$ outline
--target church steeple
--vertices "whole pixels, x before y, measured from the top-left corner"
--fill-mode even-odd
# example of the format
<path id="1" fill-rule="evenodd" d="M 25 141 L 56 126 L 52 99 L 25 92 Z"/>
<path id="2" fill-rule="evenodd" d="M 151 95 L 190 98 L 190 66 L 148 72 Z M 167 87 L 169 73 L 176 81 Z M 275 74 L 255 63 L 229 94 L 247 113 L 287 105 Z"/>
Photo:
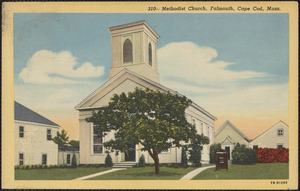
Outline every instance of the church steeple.
<path id="1" fill-rule="evenodd" d="M 157 40 L 160 36 L 144 21 L 136 22 L 108 28 L 111 34 L 112 61 L 112 66 L 110 69 L 110 78 L 111 78 L 123 69 L 125 68 L 147 78 L 151 80 L 159 83 L 159 76 L 157 62 Z"/>

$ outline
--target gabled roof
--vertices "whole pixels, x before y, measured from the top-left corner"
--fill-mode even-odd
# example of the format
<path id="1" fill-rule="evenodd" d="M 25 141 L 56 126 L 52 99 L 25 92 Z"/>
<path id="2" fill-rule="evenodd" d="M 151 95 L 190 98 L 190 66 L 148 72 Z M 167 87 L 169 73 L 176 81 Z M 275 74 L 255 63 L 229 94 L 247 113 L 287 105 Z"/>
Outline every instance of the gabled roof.
<path id="1" fill-rule="evenodd" d="M 220 142 L 222 143 L 225 142 L 226 139 L 230 141 L 231 143 L 235 144 L 236 142 L 232 140 L 230 136 L 228 135 L 223 139 L 224 140 Z"/>
<path id="2" fill-rule="evenodd" d="M 216 137 L 222 130 L 226 125 L 228 125 L 234 130 L 248 142 L 250 142 L 250 139 L 246 136 L 238 129 L 228 120 L 217 130 L 217 132 L 215 134 Z"/>
<path id="3" fill-rule="evenodd" d="M 280 120 L 280 121 L 265 131 L 256 137 L 251 141 L 253 141 L 265 134 L 269 131 L 276 126 L 281 123 L 287 126 L 288 127 L 289 127 L 286 123 Z"/>
<path id="4" fill-rule="evenodd" d="M 23 121 L 37 123 L 41 124 L 50 125 L 58 127 L 60 127 L 60 126 L 46 118 L 35 112 L 26 107 L 15 101 L 14 104 L 14 119 L 19 121 Z"/>
<path id="5" fill-rule="evenodd" d="M 142 76 L 131 71 L 125 68 L 101 86 L 88 96 L 76 106 L 75 105 L 75 109 L 80 110 L 83 105 L 94 96 L 103 90 L 103 89 L 111 84 L 120 77 L 124 74 L 127 73 L 136 77 L 158 88 L 176 95 L 183 96 L 183 95 L 169 88 Z M 191 106 L 202 112 L 206 115 L 214 120 L 216 120 L 216 117 L 215 117 L 211 114 L 195 103 L 193 101 Z"/>

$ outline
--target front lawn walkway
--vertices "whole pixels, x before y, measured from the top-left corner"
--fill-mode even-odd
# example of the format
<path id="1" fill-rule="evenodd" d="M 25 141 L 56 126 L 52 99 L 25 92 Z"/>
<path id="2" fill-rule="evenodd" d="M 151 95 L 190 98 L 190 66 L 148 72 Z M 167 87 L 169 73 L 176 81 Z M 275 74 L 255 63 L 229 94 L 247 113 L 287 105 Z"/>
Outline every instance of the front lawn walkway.
<path id="1" fill-rule="evenodd" d="M 257 163 L 259 164 L 251 165 L 238 165 L 232 164 L 228 166 L 228 171 L 226 170 L 220 170 L 216 171 L 215 168 L 208 169 L 199 174 L 195 177 L 194 176 L 193 180 L 215 179 L 288 179 L 289 177 L 289 164 L 287 163 Z"/>
<path id="2" fill-rule="evenodd" d="M 22 170 L 16 169 L 15 172 L 15 180 L 68 180 L 73 179 L 84 176 L 108 170 L 112 169 L 111 168 L 101 167 L 78 167 L 76 168 L 63 168 L 43 169 L 38 169 Z"/>
<path id="3" fill-rule="evenodd" d="M 155 174 L 155 171 L 154 166 L 148 166 L 146 167 L 137 167 L 129 168 L 125 170 L 114 172 L 89 179 L 87 180 L 178 180 L 186 174 L 193 170 L 197 169 L 197 167 L 190 167 L 186 168 L 178 167 L 180 168 L 168 167 L 160 167 L 160 171 L 158 175 Z"/>

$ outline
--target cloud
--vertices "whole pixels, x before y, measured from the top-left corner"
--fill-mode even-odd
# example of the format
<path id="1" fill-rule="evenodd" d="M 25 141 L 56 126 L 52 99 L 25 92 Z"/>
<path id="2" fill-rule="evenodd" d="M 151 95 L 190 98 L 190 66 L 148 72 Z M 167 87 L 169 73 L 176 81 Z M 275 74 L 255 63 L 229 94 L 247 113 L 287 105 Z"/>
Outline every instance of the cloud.
<path id="1" fill-rule="evenodd" d="M 159 70 L 162 84 L 175 90 L 185 95 L 204 108 L 216 116 L 221 115 L 229 118 L 244 115 L 246 118 L 248 114 L 255 115 L 262 115 L 269 116 L 273 114 L 278 114 L 286 117 L 288 110 L 288 83 L 278 84 L 268 84 L 264 79 L 277 76 L 272 76 L 266 73 L 245 70 L 239 71 L 230 71 L 227 67 L 235 63 L 218 60 L 218 54 L 215 49 L 208 47 L 200 47 L 191 42 L 178 42 L 171 43 L 158 50 L 158 54 Z"/>
<path id="2" fill-rule="evenodd" d="M 27 67 L 20 72 L 19 77 L 22 80 L 26 83 L 41 84 L 69 84 L 80 83 L 80 79 L 86 79 L 94 77 L 101 77 L 104 73 L 104 67 L 102 66 L 95 67 L 90 62 L 86 62 L 81 65 L 78 63 L 76 58 L 68 51 L 64 51 L 57 53 L 47 50 L 40 50 L 35 53 L 27 62 Z M 76 66 L 80 66 L 79 67 L 75 69 Z"/>
<path id="3" fill-rule="evenodd" d="M 235 63 L 228 62 L 220 60 L 216 60 L 218 56 L 217 52 L 215 49 L 208 47 L 200 47 L 195 44 L 191 42 L 175 42 L 169 44 L 162 48 L 158 49 L 158 59 L 160 75 L 162 79 L 162 82 L 169 80 L 167 79 L 175 78 L 180 79 L 184 72 L 184 79 L 187 81 L 192 81 L 198 84 L 211 84 L 215 85 L 218 84 L 222 84 L 235 81 L 253 78 L 263 77 L 266 75 L 263 73 L 251 71 L 233 71 L 226 69 L 226 67 Z"/>

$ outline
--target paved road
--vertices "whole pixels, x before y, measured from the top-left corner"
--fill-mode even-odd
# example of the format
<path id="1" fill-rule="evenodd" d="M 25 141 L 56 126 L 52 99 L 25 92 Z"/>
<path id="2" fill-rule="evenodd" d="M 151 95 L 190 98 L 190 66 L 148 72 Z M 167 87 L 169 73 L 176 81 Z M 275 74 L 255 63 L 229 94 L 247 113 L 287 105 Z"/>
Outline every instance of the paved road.
<path id="1" fill-rule="evenodd" d="M 201 167 L 194 170 L 183 176 L 180 180 L 189 180 L 191 179 L 203 171 L 210 168 L 215 168 L 215 166 L 208 166 L 206 167 Z"/>

